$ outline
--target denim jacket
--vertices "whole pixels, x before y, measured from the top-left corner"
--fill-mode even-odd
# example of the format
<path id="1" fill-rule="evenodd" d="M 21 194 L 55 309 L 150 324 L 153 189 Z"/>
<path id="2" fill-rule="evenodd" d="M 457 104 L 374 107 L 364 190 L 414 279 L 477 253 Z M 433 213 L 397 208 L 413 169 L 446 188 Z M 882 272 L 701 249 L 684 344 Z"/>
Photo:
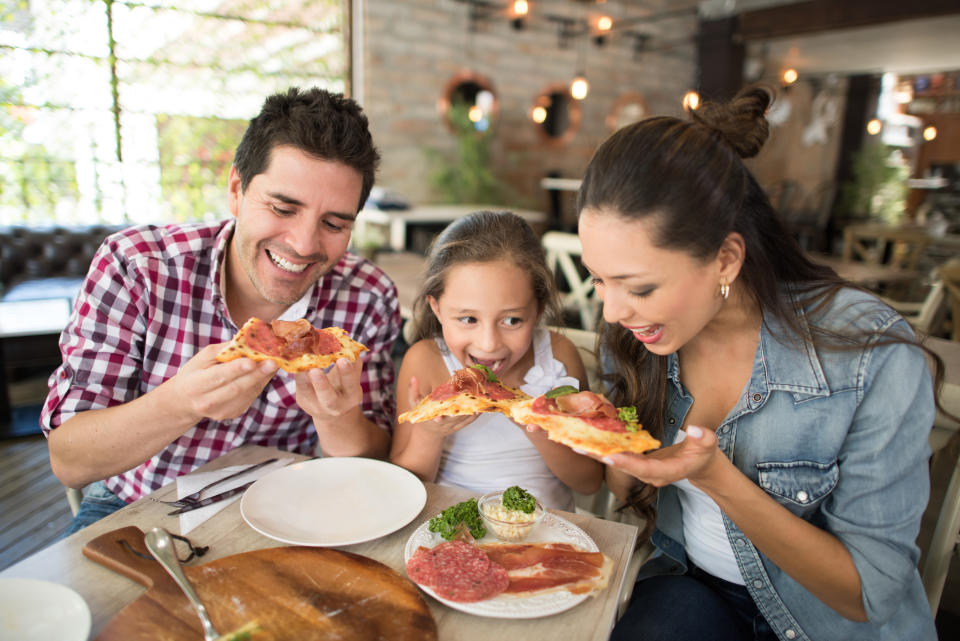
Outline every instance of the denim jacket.
<path id="1" fill-rule="evenodd" d="M 750 594 L 779 639 L 822 641 L 936 640 L 936 630 L 917 569 L 919 551 L 915 543 L 929 493 L 928 436 L 935 414 L 931 378 L 922 350 L 905 344 L 876 345 L 883 333 L 912 334 L 905 320 L 871 295 L 845 288 L 827 309 L 811 319 L 789 292 L 800 321 L 843 332 L 865 330 L 871 340 L 853 351 L 816 350 L 808 343 L 790 344 L 778 339 L 786 331 L 775 319 L 765 316 L 750 379 L 739 401 L 716 431 L 720 448 L 738 469 L 790 512 L 835 535 L 848 549 L 859 574 L 868 622 L 860 623 L 846 619 L 820 601 L 755 548 L 739 528 L 724 514 L 727 535 Z M 652 539 L 657 551 L 641 570 L 640 579 L 656 574 L 682 573 L 686 570 L 681 507 L 676 486 L 668 485 L 659 491 L 657 526 Z M 680 382 L 676 354 L 669 356 L 664 441 L 671 444 L 694 400 Z"/>

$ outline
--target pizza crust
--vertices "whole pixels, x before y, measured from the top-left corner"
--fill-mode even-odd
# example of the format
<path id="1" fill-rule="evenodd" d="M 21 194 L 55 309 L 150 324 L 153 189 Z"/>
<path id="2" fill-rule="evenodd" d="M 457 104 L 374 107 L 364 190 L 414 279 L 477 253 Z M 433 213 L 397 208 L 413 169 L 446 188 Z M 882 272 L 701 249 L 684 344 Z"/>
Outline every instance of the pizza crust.
<path id="1" fill-rule="evenodd" d="M 423 399 L 412 409 L 398 416 L 398 422 L 404 422 L 417 423 L 444 416 L 472 415 L 480 413 L 499 412 L 510 416 L 512 405 L 520 401 L 525 401 L 530 399 L 529 395 L 519 389 L 513 388 L 499 383 L 500 386 L 514 393 L 515 397 L 511 399 L 495 400 L 469 393 L 461 393 L 440 401 L 432 400 L 428 396 Z"/>
<path id="2" fill-rule="evenodd" d="M 351 361 L 355 361 L 363 351 L 369 351 L 367 347 L 353 340 L 341 327 L 329 327 L 317 330 L 334 336 L 340 344 L 340 350 L 327 354 L 303 354 L 293 359 L 289 359 L 264 353 L 247 344 L 246 335 L 255 324 L 265 322 L 254 317 L 249 319 L 222 351 L 217 355 L 216 360 L 220 362 L 227 362 L 238 358 L 245 357 L 258 362 L 269 360 L 276 362 L 281 369 L 294 373 L 306 371 L 315 368 L 324 368 L 331 365 L 341 358 L 345 358 Z"/>
<path id="3" fill-rule="evenodd" d="M 510 408 L 512 420 L 524 425 L 535 425 L 541 427 L 547 434 L 549 439 L 580 450 L 603 456 L 625 451 L 639 453 L 658 448 L 661 444 L 645 430 L 640 429 L 636 432 L 614 432 L 597 429 L 579 417 L 537 413 L 532 410 L 533 399 L 512 404 Z"/>

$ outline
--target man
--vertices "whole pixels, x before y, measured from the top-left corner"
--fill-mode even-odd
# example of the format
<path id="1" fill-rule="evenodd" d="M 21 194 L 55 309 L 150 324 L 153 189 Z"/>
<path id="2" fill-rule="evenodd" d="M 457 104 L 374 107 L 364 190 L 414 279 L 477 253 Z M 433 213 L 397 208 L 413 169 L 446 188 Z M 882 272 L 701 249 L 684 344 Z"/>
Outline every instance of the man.
<path id="1" fill-rule="evenodd" d="M 238 146 L 228 182 L 228 204 L 233 217 L 216 223 L 134 227 L 107 238 L 93 260 L 70 321 L 61 338 L 62 365 L 54 372 L 41 418 L 54 473 L 69 488 L 91 484 L 69 534 L 233 448 L 248 443 L 312 454 L 318 448 L 323 455 L 385 457 L 395 410 L 391 348 L 399 332 L 400 319 L 395 286 L 378 267 L 346 252 L 355 218 L 370 193 L 379 159 L 362 112 L 354 101 L 316 88 L 302 92 L 295 88 L 268 98 Z M 342 359 L 329 369 L 293 374 L 244 358 L 220 364 L 214 357 L 250 317 L 268 320 L 305 318 L 317 327 L 338 326 L 371 350 L 355 363 Z"/>

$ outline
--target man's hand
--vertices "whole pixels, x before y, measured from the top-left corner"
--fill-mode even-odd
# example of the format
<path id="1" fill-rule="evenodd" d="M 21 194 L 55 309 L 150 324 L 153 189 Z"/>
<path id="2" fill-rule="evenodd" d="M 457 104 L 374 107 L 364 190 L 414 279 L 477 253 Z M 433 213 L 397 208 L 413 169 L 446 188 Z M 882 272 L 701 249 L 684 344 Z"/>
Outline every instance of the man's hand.
<path id="1" fill-rule="evenodd" d="M 361 384 L 362 360 L 351 361 L 342 357 L 326 372 L 318 368 L 295 374 L 297 403 L 317 422 L 324 422 L 339 418 L 357 409 L 361 404 L 363 396 Z"/>
<path id="2" fill-rule="evenodd" d="M 184 364 L 175 376 L 164 383 L 176 391 L 176 398 L 182 399 L 186 411 L 194 417 L 191 422 L 195 423 L 204 418 L 218 421 L 237 417 L 244 413 L 260 394 L 277 370 L 277 365 L 272 361 L 256 362 L 245 357 L 225 363 L 218 362 L 215 357 L 225 347 L 225 342 L 206 346 Z"/>

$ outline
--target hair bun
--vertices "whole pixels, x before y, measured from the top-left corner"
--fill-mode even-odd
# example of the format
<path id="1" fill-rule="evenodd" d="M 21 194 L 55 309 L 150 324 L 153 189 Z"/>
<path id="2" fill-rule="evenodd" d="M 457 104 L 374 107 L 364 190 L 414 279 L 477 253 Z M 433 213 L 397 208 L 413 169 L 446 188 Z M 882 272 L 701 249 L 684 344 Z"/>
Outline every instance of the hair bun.
<path id="1" fill-rule="evenodd" d="M 750 85 L 741 90 L 728 103 L 705 102 L 696 110 L 691 111 L 691 116 L 694 121 L 719 133 L 733 148 L 741 158 L 750 158 L 757 155 L 769 136 L 769 126 L 764 115 L 774 98 L 773 89 L 763 85 Z"/>

